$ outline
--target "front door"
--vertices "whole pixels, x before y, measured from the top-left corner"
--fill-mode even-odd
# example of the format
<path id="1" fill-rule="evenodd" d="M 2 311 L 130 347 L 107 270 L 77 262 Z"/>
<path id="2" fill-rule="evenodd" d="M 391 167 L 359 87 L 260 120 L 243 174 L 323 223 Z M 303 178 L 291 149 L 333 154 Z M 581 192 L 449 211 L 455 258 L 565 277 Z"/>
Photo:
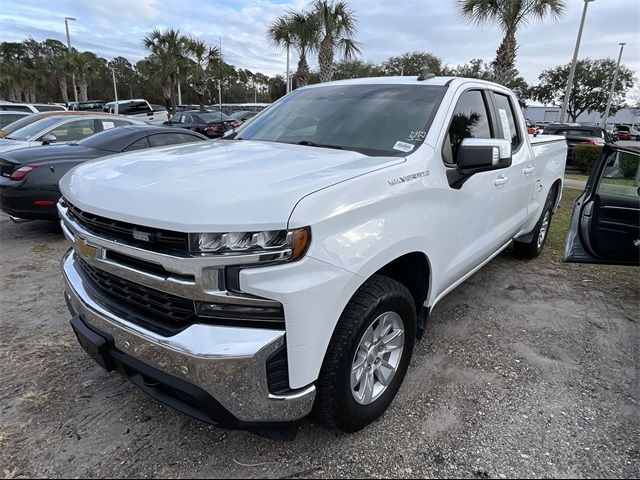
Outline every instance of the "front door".
<path id="1" fill-rule="evenodd" d="M 607 145 L 593 168 L 584 191 L 577 200 L 573 212 L 570 228 L 565 247 L 565 261 L 571 262 L 631 265 L 640 265 L 640 150 Z"/>

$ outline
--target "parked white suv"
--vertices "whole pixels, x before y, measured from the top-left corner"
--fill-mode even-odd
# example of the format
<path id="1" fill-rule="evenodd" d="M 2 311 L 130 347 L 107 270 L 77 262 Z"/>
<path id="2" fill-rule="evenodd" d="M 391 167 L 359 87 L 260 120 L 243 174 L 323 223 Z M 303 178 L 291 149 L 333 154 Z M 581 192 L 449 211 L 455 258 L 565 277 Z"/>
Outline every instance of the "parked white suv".
<path id="1" fill-rule="evenodd" d="M 65 106 L 56 104 L 36 104 L 24 103 L 4 102 L 0 102 L 0 111 L 10 111 L 19 112 L 36 113 L 56 111 L 67 111 L 67 108 Z"/>
<path id="2" fill-rule="evenodd" d="M 145 122 L 150 124 L 161 125 L 169 119 L 167 109 L 154 109 L 150 103 L 143 99 L 138 99 L 134 100 L 126 100 L 106 103 L 102 112 L 114 114 L 125 115 Z"/>
<path id="3" fill-rule="evenodd" d="M 121 155 L 80 166 L 61 179 L 63 199 L 59 206 L 63 230 L 74 248 L 64 256 L 62 270 L 73 329 L 85 350 L 107 370 L 118 370 L 149 395 L 199 419 L 228 426 L 264 430 L 306 417 L 314 406 L 323 422 L 349 432 L 363 428 L 383 413 L 395 397 L 409 365 L 416 339 L 422 334 L 430 311 L 444 296 L 512 243 L 518 255 L 530 258 L 540 254 L 560 195 L 567 148 L 564 136 L 529 137 L 515 94 L 495 83 L 461 78 L 386 77 L 319 84 L 295 90 L 241 128 L 228 140 Z"/>

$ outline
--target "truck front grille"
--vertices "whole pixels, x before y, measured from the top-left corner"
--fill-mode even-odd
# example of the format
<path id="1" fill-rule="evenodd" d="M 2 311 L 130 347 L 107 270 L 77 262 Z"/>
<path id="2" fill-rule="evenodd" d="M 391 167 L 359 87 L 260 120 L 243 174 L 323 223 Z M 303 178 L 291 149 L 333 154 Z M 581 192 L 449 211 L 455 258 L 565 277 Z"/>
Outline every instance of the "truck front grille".
<path id="1" fill-rule="evenodd" d="M 220 304 L 220 308 L 215 315 L 199 315 L 193 300 L 161 291 L 124 279 L 94 267 L 76 255 L 75 260 L 86 287 L 107 309 L 131 322 L 164 336 L 174 335 L 194 324 L 210 324 L 240 327 L 261 328 L 284 330 L 285 326 L 284 312 L 282 307 L 249 307 L 244 311 L 242 305 Z"/>
<path id="2" fill-rule="evenodd" d="M 121 240 L 130 245 L 136 246 L 147 250 L 165 253 L 178 251 L 187 253 L 188 249 L 188 234 L 184 233 L 136 225 L 96 215 L 82 210 L 65 200 L 69 216 L 87 231 L 104 238 L 116 240 Z"/>
<path id="3" fill-rule="evenodd" d="M 137 310 L 141 310 L 147 315 L 152 315 L 176 325 L 188 325 L 189 321 L 195 318 L 195 309 L 193 301 L 188 299 L 163 292 L 134 283 L 93 267 L 81 259 L 77 259 L 79 264 L 85 276 L 93 288 L 117 302 L 122 303 Z"/>

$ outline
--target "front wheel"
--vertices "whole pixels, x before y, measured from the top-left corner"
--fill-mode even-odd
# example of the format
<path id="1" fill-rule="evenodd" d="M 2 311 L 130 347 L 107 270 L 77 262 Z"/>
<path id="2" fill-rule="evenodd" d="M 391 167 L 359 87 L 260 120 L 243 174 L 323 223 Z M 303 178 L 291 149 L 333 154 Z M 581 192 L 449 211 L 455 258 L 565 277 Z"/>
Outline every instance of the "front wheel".
<path id="1" fill-rule="evenodd" d="M 405 376 L 413 351 L 416 335 L 416 310 L 414 300 L 405 286 L 385 276 L 373 275 L 356 293 L 343 312 L 332 338 L 324 360 L 318 384 L 318 413 L 325 424 L 347 432 L 355 432 L 365 427 L 383 414 L 395 397 Z"/>

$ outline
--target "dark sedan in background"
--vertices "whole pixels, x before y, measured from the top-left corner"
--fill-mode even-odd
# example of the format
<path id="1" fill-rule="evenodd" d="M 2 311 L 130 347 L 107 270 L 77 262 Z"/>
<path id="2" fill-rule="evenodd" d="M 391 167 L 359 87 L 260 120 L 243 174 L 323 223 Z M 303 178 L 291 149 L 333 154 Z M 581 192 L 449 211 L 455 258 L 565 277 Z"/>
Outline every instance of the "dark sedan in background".
<path id="1" fill-rule="evenodd" d="M 145 125 L 134 125 L 107 130 L 75 143 L 70 144 L 45 146 L 37 148 L 15 150 L 0 155 L 0 209 L 11 216 L 13 220 L 24 219 L 58 220 L 56 205 L 60 197 L 58 182 L 72 168 L 84 162 L 119 153 L 156 147 L 203 141 L 208 141 L 206 137 L 195 132 L 159 126 Z"/>
<path id="2" fill-rule="evenodd" d="M 191 130 L 205 135 L 210 138 L 218 138 L 223 136 L 226 131 L 231 130 L 240 126 L 239 122 L 220 112 L 185 111 L 176 113 L 165 125 Z"/>
<path id="3" fill-rule="evenodd" d="M 599 127 L 581 126 L 575 126 L 560 124 L 550 124 L 545 127 L 543 134 L 560 135 L 564 135 L 567 141 L 568 148 L 567 155 L 567 165 L 572 165 L 573 161 L 573 154 L 572 150 L 574 145 L 580 144 L 603 145 L 615 141 L 605 129 Z"/>

